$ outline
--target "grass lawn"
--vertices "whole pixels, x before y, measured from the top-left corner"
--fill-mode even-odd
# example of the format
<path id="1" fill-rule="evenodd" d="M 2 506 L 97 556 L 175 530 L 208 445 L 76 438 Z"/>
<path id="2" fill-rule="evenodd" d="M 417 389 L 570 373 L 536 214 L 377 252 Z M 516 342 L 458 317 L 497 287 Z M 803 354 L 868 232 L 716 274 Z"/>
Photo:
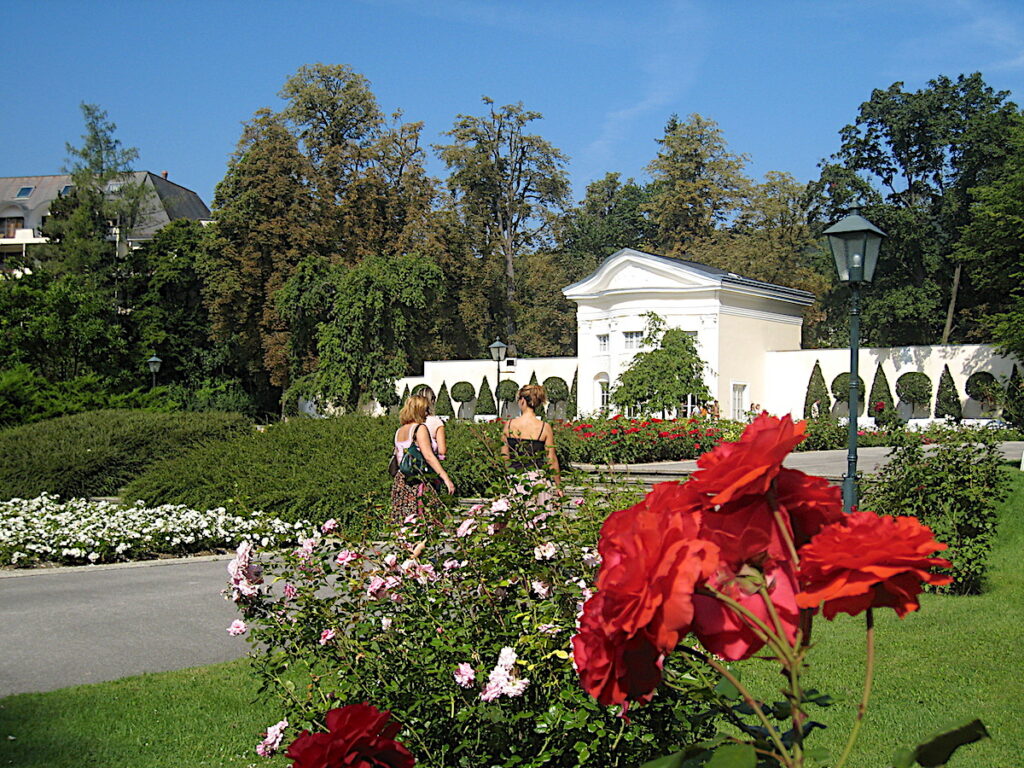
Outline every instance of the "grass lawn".
<path id="1" fill-rule="evenodd" d="M 885 768 L 897 747 L 910 744 L 948 724 L 980 716 L 994 738 L 964 748 L 950 764 L 955 768 L 998 768 L 1020 765 L 1024 747 L 1024 677 L 1019 671 L 1024 652 L 1024 575 L 1017 564 L 1024 553 L 1024 474 L 1013 470 L 1012 493 L 1002 507 L 1000 534 L 993 557 L 990 590 L 977 598 L 925 596 L 921 611 L 900 621 L 889 611 L 880 611 L 876 621 L 877 665 L 872 703 L 851 768 Z M 24 768 L 99 766 L 103 768 L 234 768 L 274 764 L 257 757 L 253 749 L 267 726 L 278 719 L 274 710 L 254 704 L 255 684 L 249 675 L 246 660 L 225 664 L 139 677 L 41 694 L 23 694 L 0 700 L 0 765 Z M 816 623 L 811 684 L 836 697 L 838 703 L 815 718 L 831 726 L 814 734 L 814 743 L 840 753 L 863 685 L 863 623 L 844 615 L 831 622 Z M 744 681 L 758 694 L 770 699 L 777 677 L 768 665 L 755 660 L 742 664 Z"/>
<path id="2" fill-rule="evenodd" d="M 1024 655 L 1024 576 L 1019 565 L 1024 551 L 1024 474 L 1014 469 L 1010 495 L 1002 506 L 1000 528 L 991 563 L 989 590 L 976 597 L 923 596 L 921 610 L 899 621 L 892 610 L 876 610 L 876 666 L 870 706 L 849 768 L 885 768 L 899 746 L 910 746 L 945 726 L 979 717 L 986 725 L 993 739 L 963 747 L 950 762 L 951 768 L 999 768 L 1021 765 L 1024 752 L 1024 679 L 1020 666 Z M 864 619 L 841 614 L 832 622 L 816 621 L 809 684 L 835 696 L 837 703 L 827 710 L 816 709 L 813 718 L 830 726 L 826 731 L 816 731 L 809 746 L 826 746 L 836 758 L 842 752 L 863 687 Z M 773 700 L 772 687 L 778 687 L 773 669 L 768 663 L 751 660 L 742 664 L 743 680 L 760 696 Z"/>

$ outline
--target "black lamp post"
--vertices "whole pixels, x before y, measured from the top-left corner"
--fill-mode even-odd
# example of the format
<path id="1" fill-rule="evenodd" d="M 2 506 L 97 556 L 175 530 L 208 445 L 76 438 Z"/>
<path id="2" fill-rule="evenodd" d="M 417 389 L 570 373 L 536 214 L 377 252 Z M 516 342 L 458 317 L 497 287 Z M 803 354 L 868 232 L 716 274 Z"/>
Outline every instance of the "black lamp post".
<path id="1" fill-rule="evenodd" d="M 498 417 L 501 418 L 500 397 L 498 394 L 498 389 L 500 385 L 500 366 L 502 361 L 506 358 L 507 350 L 507 345 L 501 342 L 499 338 L 488 347 L 492 359 L 496 362 L 497 372 L 495 391 L 495 398 L 497 403 Z"/>
<path id="2" fill-rule="evenodd" d="M 152 384 L 151 386 L 155 388 L 156 384 L 156 376 L 161 366 L 162 360 L 154 354 L 153 356 L 146 361 L 146 362 L 152 375 Z"/>
<path id="3" fill-rule="evenodd" d="M 887 235 L 858 213 L 848 215 L 831 227 L 825 230 L 841 282 L 849 285 L 851 292 L 850 327 L 851 348 L 848 432 L 848 468 L 843 483 L 843 499 L 844 511 L 849 514 L 859 502 L 857 483 L 857 417 L 859 410 L 859 369 L 860 297 L 861 284 L 872 282 L 882 239 Z"/>

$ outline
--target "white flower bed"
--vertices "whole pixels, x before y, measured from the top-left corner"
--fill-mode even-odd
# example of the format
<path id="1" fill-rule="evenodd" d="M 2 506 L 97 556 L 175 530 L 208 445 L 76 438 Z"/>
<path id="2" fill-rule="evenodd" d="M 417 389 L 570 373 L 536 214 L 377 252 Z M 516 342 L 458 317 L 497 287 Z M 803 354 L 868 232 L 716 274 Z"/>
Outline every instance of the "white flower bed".
<path id="1" fill-rule="evenodd" d="M 0 503 L 0 565 L 24 566 L 40 562 L 82 564 L 147 559 L 163 554 L 182 555 L 213 549 L 234 548 L 240 539 L 248 539 L 267 547 L 294 539 L 296 530 L 309 525 L 303 521 L 292 524 L 257 513 L 250 518 L 229 514 L 223 507 L 200 512 L 178 504 L 148 508 L 141 505 L 121 506 L 109 502 L 80 499 L 61 500 L 56 496 L 44 494 L 34 499 L 13 499 Z"/>

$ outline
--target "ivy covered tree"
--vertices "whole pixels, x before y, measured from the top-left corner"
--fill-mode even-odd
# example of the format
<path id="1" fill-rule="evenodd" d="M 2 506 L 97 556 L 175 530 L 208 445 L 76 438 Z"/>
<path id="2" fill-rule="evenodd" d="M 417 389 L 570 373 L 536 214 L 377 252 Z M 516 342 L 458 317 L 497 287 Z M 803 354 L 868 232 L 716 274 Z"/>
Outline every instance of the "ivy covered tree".
<path id="1" fill-rule="evenodd" d="M 828 389 L 821 370 L 820 363 L 816 359 L 808 382 L 804 405 L 804 418 L 817 418 L 830 414 L 831 400 Z"/>
<path id="2" fill-rule="evenodd" d="M 691 394 L 699 401 L 707 401 L 712 397 L 704 381 L 705 362 L 700 358 L 694 337 L 679 329 L 664 329 L 663 320 L 651 312 L 648 316 L 647 332 L 642 344 L 645 349 L 637 353 L 628 367 L 619 378 L 619 382 L 611 394 L 612 402 L 621 409 L 634 409 L 646 414 L 661 413 L 664 418 L 670 411 L 678 410 Z"/>
<path id="3" fill-rule="evenodd" d="M 957 422 L 962 420 L 962 404 L 948 365 L 945 365 L 939 380 L 936 394 L 934 414 L 936 418 L 950 418 Z"/>

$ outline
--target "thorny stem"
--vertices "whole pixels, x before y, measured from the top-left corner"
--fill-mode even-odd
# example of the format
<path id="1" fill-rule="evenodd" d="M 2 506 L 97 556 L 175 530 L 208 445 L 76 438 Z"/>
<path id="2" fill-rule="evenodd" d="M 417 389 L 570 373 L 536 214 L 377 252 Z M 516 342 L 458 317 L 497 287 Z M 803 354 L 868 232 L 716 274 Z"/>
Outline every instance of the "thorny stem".
<path id="1" fill-rule="evenodd" d="M 872 608 L 868 607 L 866 614 L 866 661 L 864 689 L 851 732 L 843 752 L 835 768 L 841 768 L 846 762 L 856 741 L 867 710 L 873 679 L 874 655 L 874 625 Z"/>

